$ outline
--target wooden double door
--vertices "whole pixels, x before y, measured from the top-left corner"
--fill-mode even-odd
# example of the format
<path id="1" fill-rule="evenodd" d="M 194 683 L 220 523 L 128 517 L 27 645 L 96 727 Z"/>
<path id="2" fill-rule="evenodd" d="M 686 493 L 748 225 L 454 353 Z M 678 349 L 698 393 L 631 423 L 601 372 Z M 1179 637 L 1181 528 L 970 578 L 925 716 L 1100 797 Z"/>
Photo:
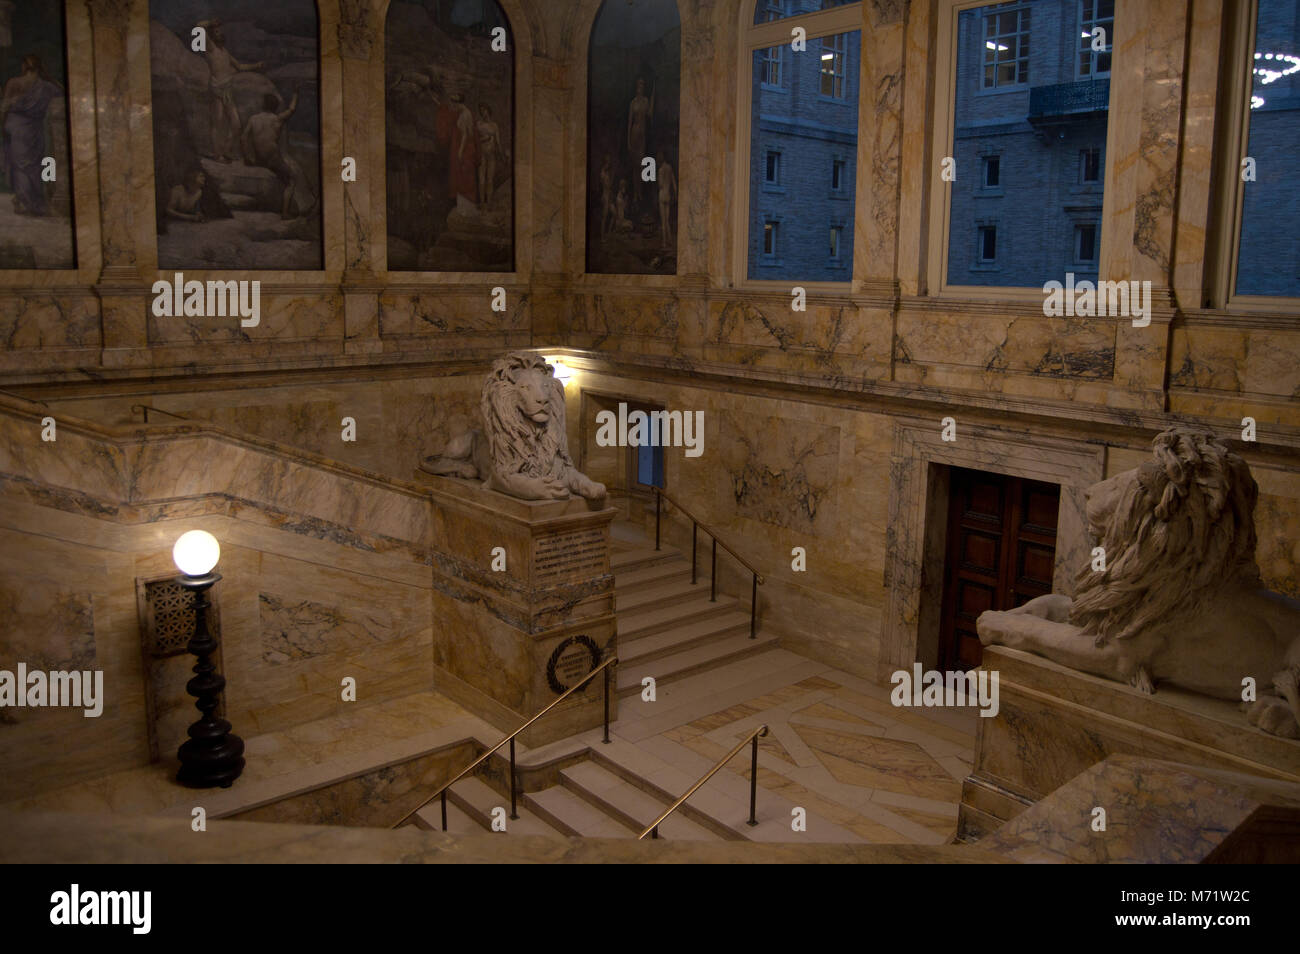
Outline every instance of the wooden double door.
<path id="1" fill-rule="evenodd" d="M 965 670 L 980 665 L 982 649 L 976 629 L 976 620 L 983 611 L 1011 609 L 1052 590 L 1060 487 L 1055 484 L 955 467 L 950 470 L 947 539 L 939 646 L 940 670 Z"/>

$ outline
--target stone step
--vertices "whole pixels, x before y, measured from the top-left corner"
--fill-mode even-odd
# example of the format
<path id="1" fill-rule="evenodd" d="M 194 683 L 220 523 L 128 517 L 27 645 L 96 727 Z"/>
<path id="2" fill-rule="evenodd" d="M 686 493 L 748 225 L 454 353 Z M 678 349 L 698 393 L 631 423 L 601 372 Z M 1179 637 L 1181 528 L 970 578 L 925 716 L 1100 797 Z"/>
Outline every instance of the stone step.
<path id="1" fill-rule="evenodd" d="M 480 779 L 472 776 L 457 781 L 449 791 L 449 825 L 450 821 L 450 809 L 453 804 L 460 808 L 482 829 L 492 831 L 492 813 L 495 808 L 504 808 L 506 815 L 506 833 L 530 835 L 542 835 L 554 837 L 561 834 L 558 829 L 519 806 L 519 819 L 509 819 L 510 797 L 501 795 Z M 430 805 L 436 813 L 441 812 L 436 801 Z"/>
<path id="2" fill-rule="evenodd" d="M 561 770 L 562 783 L 608 815 L 640 832 L 653 822 L 671 803 L 659 799 L 594 762 L 585 761 Z M 671 840 L 719 841 L 721 837 L 682 815 L 680 808 L 659 825 L 659 838 Z"/>
<path id="3" fill-rule="evenodd" d="M 719 594 L 715 602 L 710 602 L 708 588 L 692 587 L 686 589 L 700 592 L 688 592 L 665 604 L 645 606 L 619 613 L 617 622 L 620 647 L 640 638 L 739 610 L 743 607 L 737 599 Z"/>
<path id="4" fill-rule="evenodd" d="M 748 612 L 737 610 L 679 626 L 675 628 L 629 640 L 620 635 L 619 659 L 621 665 L 636 665 L 665 657 L 711 640 L 738 634 L 749 635 L 750 618 Z"/>
<path id="5" fill-rule="evenodd" d="M 702 595 L 707 598 L 709 591 L 709 581 L 705 579 L 698 579 L 696 584 L 691 584 L 687 574 L 679 578 L 660 582 L 627 592 L 619 589 L 616 582 L 615 599 L 616 611 L 626 616 L 644 608 L 670 605 L 684 599 L 698 598 Z"/>
<path id="6" fill-rule="evenodd" d="M 449 799 L 447 809 L 447 832 L 453 834 L 474 834 L 483 832 L 485 829 Z M 440 800 L 436 800 L 419 810 L 413 818 L 414 826 L 427 830 L 442 831 Z"/>
<path id="7" fill-rule="evenodd" d="M 648 547 L 635 547 L 628 549 L 613 549 L 610 556 L 611 568 L 616 575 L 621 571 L 640 569 L 666 562 L 684 558 L 678 549 L 665 545 L 657 552 L 652 545 Z"/>
<path id="8" fill-rule="evenodd" d="M 620 698 L 638 694 L 642 689 L 642 678 L 649 676 L 655 679 L 659 686 L 723 664 L 778 648 L 776 636 L 760 634 L 754 639 L 750 639 L 747 633 L 710 641 L 674 654 L 633 665 L 620 665 L 618 675 L 618 693 Z"/>
<path id="9" fill-rule="evenodd" d="M 528 808 L 554 829 L 570 836 L 614 838 L 634 838 L 636 834 L 629 828 L 619 823 L 565 787 L 557 785 L 537 792 L 527 793 L 523 799 Z"/>
<path id="10" fill-rule="evenodd" d="M 617 594 L 629 593 L 650 586 L 681 579 L 689 580 L 690 572 L 690 563 L 683 559 L 660 562 L 640 569 L 618 571 L 615 576 L 615 589 Z"/>

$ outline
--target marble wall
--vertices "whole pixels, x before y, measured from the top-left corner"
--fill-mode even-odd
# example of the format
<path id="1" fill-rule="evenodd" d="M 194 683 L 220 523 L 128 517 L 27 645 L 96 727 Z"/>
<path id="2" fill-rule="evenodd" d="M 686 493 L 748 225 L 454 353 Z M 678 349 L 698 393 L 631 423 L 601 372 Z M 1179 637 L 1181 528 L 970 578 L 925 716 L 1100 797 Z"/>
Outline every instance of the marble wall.
<path id="1" fill-rule="evenodd" d="M 1074 514 L 1084 477 L 1132 466 L 1158 431 L 1175 420 L 1204 423 L 1246 454 L 1260 482 L 1260 562 L 1269 586 L 1300 596 L 1300 321 L 1294 301 L 1221 308 L 1212 277 L 1225 246 L 1217 183 L 1228 123 L 1217 103 L 1231 3 L 1163 0 L 1119 4 L 1101 259 L 1108 277 L 1152 282 L 1152 324 L 1138 329 L 1127 320 L 1046 318 L 1037 292 L 960 295 L 942 288 L 943 200 L 937 169 L 947 131 L 936 126 L 951 66 L 935 45 L 953 14 L 949 0 L 864 1 L 853 281 L 843 286 L 809 286 L 806 311 L 792 310 L 790 289 L 743 280 L 744 215 L 735 187 L 746 158 L 739 147 L 743 43 L 753 0 L 679 0 L 682 37 L 677 275 L 585 274 L 588 40 L 601 0 L 556 6 L 537 0 L 502 0 L 515 43 L 515 270 L 499 274 L 387 272 L 383 36 L 386 0 L 320 0 L 324 269 L 306 272 L 195 273 L 193 277 L 267 278 L 258 328 L 210 319 L 153 317 L 149 289 L 160 276 L 155 242 L 147 10 L 144 0 L 66 0 L 78 269 L 0 273 L 0 384 L 74 415 L 121 425 L 142 402 L 399 479 L 474 412 L 478 372 L 508 347 L 559 348 L 581 372 L 570 389 L 571 447 L 581 446 L 580 388 L 706 413 L 706 451 L 700 459 L 669 453 L 669 486 L 767 573 L 762 610 L 795 649 L 869 676 L 926 651 L 917 557 L 933 521 L 924 499 L 934 466 L 981 466 L 1013 473 L 1057 474 Z M 249 623 L 328 619 L 338 605 L 284 585 L 249 599 Z M 899 434 L 931 434 L 950 415 L 964 436 L 945 457 Z M 314 636 L 257 645 L 250 659 L 311 649 Z M 1057 576 L 1068 577 L 1082 542 L 1067 521 Z M 357 159 L 358 180 L 344 183 L 333 173 L 342 155 Z M 70 588 L 89 599 L 97 624 L 109 592 Z M 332 532 L 343 542 L 362 532 L 341 515 Z M 808 548 L 808 572 L 790 570 L 792 547 Z M 356 444 L 340 441 L 342 416 L 357 419 Z M 1256 419 L 1257 441 L 1241 443 L 1241 420 Z M 259 477 L 230 473 L 232 493 Z M 505 311 L 490 307 L 496 287 L 506 293 Z M 76 456 L 71 470 L 108 462 Z M 344 639 L 330 653 L 364 650 Z M 749 580 L 726 569 L 740 594 Z"/>
<path id="2" fill-rule="evenodd" d="M 13 672 L 19 661 L 31 668 L 101 670 L 104 682 L 103 712 L 88 719 L 79 708 L 5 708 L 0 733 L 0 758 L 9 768 L 0 784 L 2 799 L 149 761 L 148 730 L 136 581 L 175 575 L 170 549 L 180 532 L 206 528 L 221 542 L 220 579 L 212 592 L 220 612 L 225 712 L 239 733 L 251 736 L 337 714 L 341 706 L 371 704 L 429 688 L 433 679 L 431 606 L 429 596 L 430 504 L 422 492 L 268 442 L 189 425 L 151 430 L 110 429 L 64 419 L 50 442 L 41 440 L 45 408 L 0 396 L 0 526 L 4 586 L 0 588 L 0 668 Z M 356 681 L 356 703 L 343 701 L 342 684 L 348 676 Z M 184 737 L 157 741 L 166 758 Z"/>

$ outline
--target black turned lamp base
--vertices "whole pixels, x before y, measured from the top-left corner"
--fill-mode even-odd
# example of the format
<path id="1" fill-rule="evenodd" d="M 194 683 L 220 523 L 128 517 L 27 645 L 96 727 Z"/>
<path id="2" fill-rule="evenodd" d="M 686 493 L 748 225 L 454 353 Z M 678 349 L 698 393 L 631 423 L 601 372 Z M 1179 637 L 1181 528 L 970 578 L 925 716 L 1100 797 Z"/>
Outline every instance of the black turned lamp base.
<path id="1" fill-rule="evenodd" d="M 193 788 L 230 787 L 243 771 L 245 764 L 243 739 L 230 733 L 231 723 L 214 715 L 226 681 L 217 671 L 210 658 L 217 648 L 217 642 L 209 631 L 207 623 L 207 590 L 221 578 L 219 574 L 211 573 L 201 576 L 180 576 L 177 581 L 195 594 L 195 633 L 187 648 L 198 660 L 193 669 L 195 675 L 186 685 L 187 692 L 194 697 L 201 717 L 188 728 L 189 739 L 179 747 L 178 755 L 181 765 L 177 777 L 178 783 Z"/>
<path id="2" fill-rule="evenodd" d="M 179 748 L 178 757 L 182 764 L 177 776 L 177 782 L 191 788 L 229 787 L 241 774 L 245 766 L 243 755 L 244 743 L 241 738 L 229 733 L 230 724 L 224 720 L 219 720 L 225 731 L 224 737 L 215 740 L 216 745 L 204 740 L 192 738 Z"/>

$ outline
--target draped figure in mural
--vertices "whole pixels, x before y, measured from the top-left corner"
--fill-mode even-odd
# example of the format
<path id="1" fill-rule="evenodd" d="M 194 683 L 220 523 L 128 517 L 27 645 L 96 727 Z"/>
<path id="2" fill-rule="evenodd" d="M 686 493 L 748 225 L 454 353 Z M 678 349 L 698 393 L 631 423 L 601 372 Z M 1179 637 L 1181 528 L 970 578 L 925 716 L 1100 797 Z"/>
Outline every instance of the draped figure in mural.
<path id="1" fill-rule="evenodd" d="M 30 216 L 48 215 L 49 207 L 41 175 L 43 161 L 48 153 L 45 133 L 46 117 L 51 102 L 63 94 L 62 87 L 47 77 L 38 56 L 30 55 L 23 58 L 20 76 L 10 79 L 5 85 L 0 101 L 0 126 L 3 130 L 3 144 L 5 172 L 14 193 L 13 203 L 15 212 Z"/>

